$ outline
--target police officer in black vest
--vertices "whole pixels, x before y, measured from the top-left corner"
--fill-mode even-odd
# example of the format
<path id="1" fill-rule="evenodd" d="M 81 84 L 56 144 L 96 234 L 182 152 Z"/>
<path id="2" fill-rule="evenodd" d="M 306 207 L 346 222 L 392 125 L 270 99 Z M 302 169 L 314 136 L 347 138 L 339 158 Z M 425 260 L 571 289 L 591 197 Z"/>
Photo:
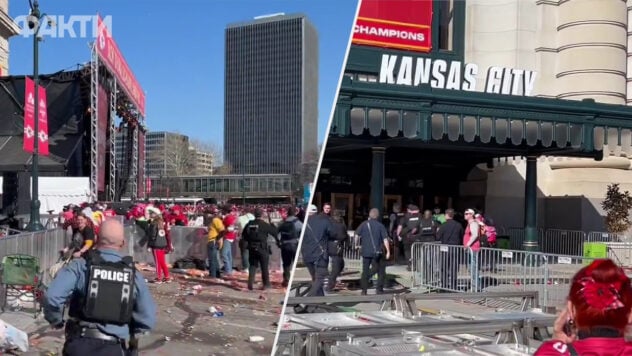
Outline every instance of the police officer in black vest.
<path id="1" fill-rule="evenodd" d="M 254 213 L 255 220 L 249 221 L 245 226 L 242 233 L 242 238 L 249 252 L 249 266 L 248 289 L 253 290 L 257 267 L 261 268 L 263 287 L 264 290 L 271 287 L 269 276 L 269 260 L 271 252 L 268 242 L 268 236 L 273 236 L 276 240 L 278 232 L 276 228 L 262 219 L 263 213 L 262 209 L 256 209 Z"/>
<path id="2" fill-rule="evenodd" d="M 278 228 L 279 232 L 278 235 L 279 247 L 281 250 L 281 254 L 283 269 L 283 287 L 288 287 L 290 276 L 297 250 L 300 236 L 303 224 L 299 221 L 295 215 L 297 210 L 293 207 L 290 207 L 287 212 L 287 217 L 283 223 Z"/>
<path id="3" fill-rule="evenodd" d="M 53 328 L 59 329 L 65 326 L 65 342 L 62 354 L 72 356 L 103 356 L 133 354 L 137 337 L 148 332 L 155 327 L 156 319 L 156 307 L 143 277 L 135 268 L 130 257 L 122 258 L 120 253 L 125 244 L 124 229 L 122 224 L 115 220 L 106 220 L 101 226 L 97 249 L 89 251 L 83 258 L 76 259 L 60 270 L 51 283 L 44 298 L 44 316 Z M 64 305 L 70 297 L 69 316 L 68 321 L 63 320 Z"/>
<path id="4" fill-rule="evenodd" d="M 397 230 L 397 237 L 403 242 L 405 258 L 408 264 L 408 270 L 411 270 L 411 253 L 413 243 L 417 241 L 420 235 L 420 228 L 421 218 L 418 206 L 412 205 L 408 206 L 407 213 L 400 223 Z"/>

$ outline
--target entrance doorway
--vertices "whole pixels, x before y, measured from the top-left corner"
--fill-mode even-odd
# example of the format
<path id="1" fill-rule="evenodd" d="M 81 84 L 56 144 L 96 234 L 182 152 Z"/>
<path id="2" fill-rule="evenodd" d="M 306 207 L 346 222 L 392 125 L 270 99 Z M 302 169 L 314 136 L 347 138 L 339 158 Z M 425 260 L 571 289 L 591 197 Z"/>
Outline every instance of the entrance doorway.
<path id="1" fill-rule="evenodd" d="M 353 220 L 353 194 L 337 193 L 331 193 L 331 199 L 332 209 L 340 215 L 348 227 L 352 226 Z"/>

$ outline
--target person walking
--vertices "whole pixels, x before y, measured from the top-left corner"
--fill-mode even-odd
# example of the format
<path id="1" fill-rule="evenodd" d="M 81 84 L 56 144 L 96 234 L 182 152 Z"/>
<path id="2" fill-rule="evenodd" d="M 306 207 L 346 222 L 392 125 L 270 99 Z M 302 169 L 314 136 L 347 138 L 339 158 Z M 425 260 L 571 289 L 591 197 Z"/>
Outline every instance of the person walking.
<path id="1" fill-rule="evenodd" d="M 162 217 L 161 211 L 154 207 L 149 207 L 147 210 L 150 217 L 148 222 L 146 235 L 148 251 L 153 255 L 156 268 L 156 276 L 153 283 L 166 283 L 171 281 L 168 266 L 166 260 L 166 254 L 173 250 L 173 248 L 168 231 L 167 225 Z"/>
<path id="2" fill-rule="evenodd" d="M 310 274 L 312 281 L 309 291 L 307 292 L 307 296 L 324 296 L 324 281 L 328 274 L 329 256 L 327 252 L 327 244 L 329 237 L 333 235 L 333 226 L 328 216 L 317 214 L 318 210 L 315 205 L 309 205 L 307 213 L 308 213 L 305 230 L 301 245 L 301 250 L 304 262 Z"/>
<path id="3" fill-rule="evenodd" d="M 377 294 L 383 294 L 386 274 L 386 262 L 390 257 L 390 245 L 388 239 L 388 234 L 385 227 L 379 220 L 380 214 L 378 209 L 372 208 L 369 213 L 369 219 L 362 223 L 358 228 L 356 234 L 360 236 L 362 260 L 362 272 L 361 281 L 362 295 L 367 295 L 368 284 L 369 278 L 377 272 L 378 276 L 376 291 Z"/>
<path id="4" fill-rule="evenodd" d="M 83 258 L 75 259 L 59 271 L 49 286 L 43 300 L 44 318 L 55 329 L 65 328 L 65 340 L 63 348 L 63 355 L 72 356 L 101 356 L 122 355 L 134 348 L 133 340 L 153 329 L 156 324 L 157 308 L 142 274 L 137 273 L 131 257 L 122 257 L 121 252 L 125 245 L 124 226 L 116 220 L 106 220 L 101 227 L 96 251 L 91 251 Z M 64 307 L 69 300 L 68 320 L 64 320 Z M 96 284 L 100 287 L 93 290 L 91 286 Z"/>
<path id="5" fill-rule="evenodd" d="M 339 212 L 335 211 L 332 215 L 331 221 L 333 226 L 332 235 L 328 241 L 328 253 L 331 260 L 331 273 L 329 274 L 329 278 L 327 286 L 327 293 L 335 290 L 337 279 L 345 268 L 344 255 L 345 248 L 348 243 L 349 238 L 346 225 L 345 225 L 342 217 Z"/>
<path id="6" fill-rule="evenodd" d="M 303 224 L 295 217 L 296 209 L 292 207 L 287 210 L 287 216 L 284 221 L 279 227 L 278 231 L 279 249 L 280 247 L 283 269 L 283 287 L 288 287 L 291 272 L 297 251 Z"/>
<path id="7" fill-rule="evenodd" d="M 269 273 L 269 260 L 271 252 L 268 242 L 268 236 L 272 236 L 276 240 L 278 232 L 275 227 L 263 220 L 264 212 L 260 209 L 256 209 L 254 214 L 255 220 L 248 222 L 244 229 L 242 237 L 249 251 L 249 264 L 248 289 L 253 290 L 257 268 L 260 267 L 261 271 L 263 285 L 262 290 L 271 288 Z"/>

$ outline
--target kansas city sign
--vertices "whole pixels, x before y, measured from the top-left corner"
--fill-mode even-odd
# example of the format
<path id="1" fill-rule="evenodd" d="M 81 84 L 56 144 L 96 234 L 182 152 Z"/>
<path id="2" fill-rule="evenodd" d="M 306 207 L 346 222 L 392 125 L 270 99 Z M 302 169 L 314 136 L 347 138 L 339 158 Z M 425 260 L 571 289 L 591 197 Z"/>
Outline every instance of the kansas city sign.
<path id="1" fill-rule="evenodd" d="M 379 78 L 380 83 L 410 86 L 416 86 L 429 85 L 433 88 L 469 91 L 482 91 L 488 93 L 507 95 L 532 96 L 537 72 L 527 70 L 494 66 L 488 68 L 485 82 L 481 88 L 477 78 L 479 71 L 479 66 L 472 63 L 463 63 L 459 61 L 449 61 L 424 57 L 404 56 L 388 54 L 383 54 L 381 64 Z"/>

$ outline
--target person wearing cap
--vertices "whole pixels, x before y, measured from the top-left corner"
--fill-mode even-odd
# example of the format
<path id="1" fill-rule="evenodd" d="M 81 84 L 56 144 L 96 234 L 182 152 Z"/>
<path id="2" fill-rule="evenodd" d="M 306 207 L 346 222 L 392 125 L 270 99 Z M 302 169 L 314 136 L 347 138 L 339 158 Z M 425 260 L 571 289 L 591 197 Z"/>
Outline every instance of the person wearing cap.
<path id="1" fill-rule="evenodd" d="M 149 219 L 146 232 L 147 236 L 147 244 L 148 250 L 153 255 L 156 268 L 156 276 L 153 283 L 166 283 L 172 280 L 169 275 L 169 271 L 166 260 L 166 254 L 173 250 L 173 247 L 168 232 L 167 225 L 164 220 L 161 211 L 155 207 L 150 207 L 146 210 L 149 216 Z"/>
<path id="2" fill-rule="evenodd" d="M 470 266 L 471 288 L 473 292 L 477 292 L 479 287 L 479 261 L 478 261 L 480 246 L 480 226 L 475 217 L 476 212 L 472 209 L 468 209 L 463 213 L 467 222 L 464 234 L 463 244 L 468 253 L 469 257 Z"/>
<path id="3" fill-rule="evenodd" d="M 328 215 L 317 214 L 319 209 L 313 204 L 308 207 L 307 211 L 308 215 L 306 220 L 305 229 L 301 245 L 301 251 L 304 263 L 308 269 L 312 280 L 311 286 L 306 296 L 324 296 L 324 282 L 328 275 L 329 257 L 327 250 L 327 246 L 330 236 L 334 236 L 334 227 L 331 220 Z"/>
<path id="4" fill-rule="evenodd" d="M 262 219 L 264 212 L 260 209 L 256 209 L 254 215 L 255 219 L 247 223 L 242 233 L 243 240 L 249 251 L 249 264 L 248 289 L 253 290 L 257 267 L 261 268 L 262 281 L 264 290 L 272 287 L 271 286 L 269 275 L 269 259 L 271 252 L 268 242 L 268 236 L 272 236 L 276 241 L 278 233 L 277 229 Z"/>

